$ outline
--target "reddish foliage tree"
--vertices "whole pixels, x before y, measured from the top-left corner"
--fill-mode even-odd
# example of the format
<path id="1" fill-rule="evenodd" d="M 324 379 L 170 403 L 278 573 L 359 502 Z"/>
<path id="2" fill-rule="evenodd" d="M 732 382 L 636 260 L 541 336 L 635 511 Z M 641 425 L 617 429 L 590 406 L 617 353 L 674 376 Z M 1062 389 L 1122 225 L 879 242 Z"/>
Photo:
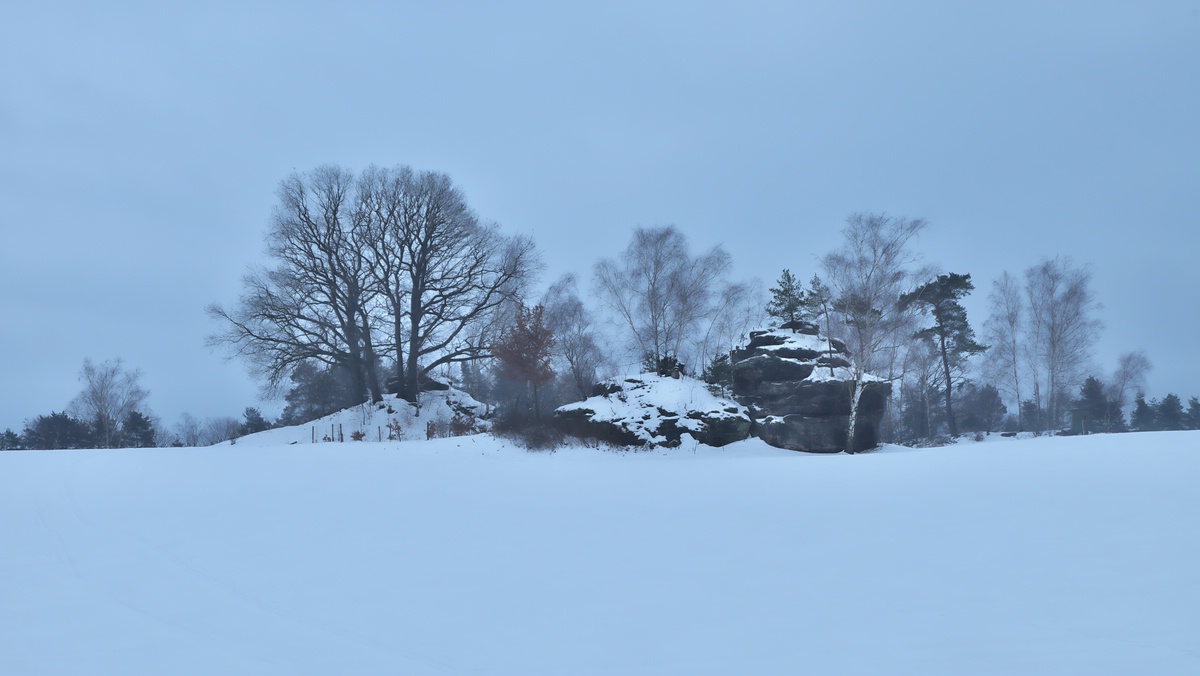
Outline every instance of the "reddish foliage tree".
<path id="1" fill-rule="evenodd" d="M 544 308 L 541 304 L 530 309 L 522 305 L 517 309 L 513 324 L 503 335 L 500 341 L 492 348 L 492 355 L 501 362 L 503 376 L 511 381 L 526 383 L 532 387 L 535 416 L 540 417 L 538 390 L 555 376 L 550 364 L 552 350 L 555 344 L 554 336 L 543 320 Z"/>

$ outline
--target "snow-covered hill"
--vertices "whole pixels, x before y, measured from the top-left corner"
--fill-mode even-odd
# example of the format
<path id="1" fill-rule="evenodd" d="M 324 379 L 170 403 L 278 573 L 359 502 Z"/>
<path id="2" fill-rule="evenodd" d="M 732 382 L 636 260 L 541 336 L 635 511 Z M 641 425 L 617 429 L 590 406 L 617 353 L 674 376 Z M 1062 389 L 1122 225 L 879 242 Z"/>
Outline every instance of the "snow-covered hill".
<path id="1" fill-rule="evenodd" d="M 337 412 L 304 424 L 268 430 L 235 439 L 232 443 L 257 447 L 320 443 L 363 441 L 390 441 L 423 440 L 451 436 L 460 436 L 466 431 L 478 432 L 490 429 L 490 424 L 486 419 L 486 406 L 461 391 L 452 388 L 448 390 L 422 392 L 419 408 L 393 395 L 386 395 L 381 403 L 367 403 Z"/>
<path id="2" fill-rule="evenodd" d="M 488 435 L 414 441 L 267 445 L 263 438 L 205 449 L 0 452 L 0 674 L 926 674 L 1200 674 L 1200 490 L 1200 433 L 1187 432 L 990 441 L 922 451 L 891 447 L 866 455 L 812 455 L 776 450 L 754 439 L 715 449 L 693 445 L 634 454 L 573 447 L 553 453 L 526 453 Z"/>

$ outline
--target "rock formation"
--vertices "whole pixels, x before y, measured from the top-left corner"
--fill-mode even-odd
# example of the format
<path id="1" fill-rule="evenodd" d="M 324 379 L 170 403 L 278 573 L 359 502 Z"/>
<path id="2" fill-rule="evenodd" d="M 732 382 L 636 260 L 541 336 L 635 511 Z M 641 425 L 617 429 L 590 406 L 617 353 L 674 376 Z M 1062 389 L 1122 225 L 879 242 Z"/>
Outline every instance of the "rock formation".
<path id="1" fill-rule="evenodd" d="M 776 329 L 752 332 L 747 347 L 733 351 L 733 401 L 716 397 L 699 380 L 642 374 L 634 378 L 614 379 L 597 385 L 591 398 L 558 408 L 555 415 L 562 429 L 569 434 L 627 446 L 678 446 L 684 433 L 708 445 L 721 446 L 753 435 L 776 447 L 801 451 L 828 453 L 845 451 L 855 381 L 852 365 L 843 343 L 821 336 L 815 324 L 794 321 Z M 859 403 L 854 452 L 869 450 L 878 444 L 880 427 L 891 385 L 869 376 Z"/>
<path id="2" fill-rule="evenodd" d="M 689 378 L 671 378 L 645 373 L 636 377 L 615 379 L 598 384 L 589 399 L 557 408 L 555 415 L 561 428 L 570 435 L 626 446 L 671 447 L 680 445 L 683 434 L 689 434 L 699 442 L 712 446 L 722 446 L 748 437 L 751 422 L 745 408 L 735 402 L 713 396 L 702 381 Z"/>
<path id="3" fill-rule="evenodd" d="M 748 346 L 733 353 L 733 397 L 746 406 L 754 423 L 750 432 L 773 446 L 809 452 L 838 452 L 845 450 L 854 383 L 852 365 L 843 343 L 820 336 L 816 325 L 804 322 L 791 322 L 778 329 L 752 332 Z M 872 379 L 866 385 L 860 401 L 854 452 L 871 449 L 878 444 L 878 430 L 890 391 L 889 384 Z"/>

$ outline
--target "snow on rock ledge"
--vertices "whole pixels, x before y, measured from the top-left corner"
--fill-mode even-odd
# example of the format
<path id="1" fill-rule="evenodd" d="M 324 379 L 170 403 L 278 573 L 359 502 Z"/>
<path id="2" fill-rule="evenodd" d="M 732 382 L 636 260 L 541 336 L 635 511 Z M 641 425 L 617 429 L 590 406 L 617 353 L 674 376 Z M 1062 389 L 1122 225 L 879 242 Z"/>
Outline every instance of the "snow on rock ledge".
<path id="1" fill-rule="evenodd" d="M 594 396 L 583 401 L 558 407 L 555 414 L 564 430 L 574 436 L 595 438 L 611 443 L 630 446 L 678 446 L 684 433 L 709 446 L 720 446 L 747 438 L 751 421 L 745 408 L 735 402 L 714 396 L 700 380 L 684 377 L 677 379 L 644 373 L 635 377 L 609 380 L 596 386 Z"/>

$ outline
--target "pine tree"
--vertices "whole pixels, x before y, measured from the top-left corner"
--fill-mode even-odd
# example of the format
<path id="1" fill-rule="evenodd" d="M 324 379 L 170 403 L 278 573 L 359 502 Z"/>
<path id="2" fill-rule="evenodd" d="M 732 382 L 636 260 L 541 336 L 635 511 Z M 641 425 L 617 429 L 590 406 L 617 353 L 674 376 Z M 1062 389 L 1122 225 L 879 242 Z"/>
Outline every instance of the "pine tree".
<path id="1" fill-rule="evenodd" d="M 119 437 L 121 445 L 132 448 L 153 448 L 155 444 L 155 429 L 150 418 L 135 409 L 129 412 L 122 422 Z"/>
<path id="2" fill-rule="evenodd" d="M 784 269 L 775 288 L 770 289 L 772 297 L 766 308 L 767 314 L 784 322 L 793 322 L 804 315 L 807 304 L 804 291 L 800 282 L 792 275 L 788 269 Z"/>
<path id="3" fill-rule="evenodd" d="M 1190 398 L 1188 408 L 1186 415 L 1186 428 L 1190 430 L 1200 430 L 1200 398 L 1194 396 Z"/>
<path id="4" fill-rule="evenodd" d="M 733 370 L 729 352 L 715 356 L 702 373 L 702 380 L 712 386 L 709 390 L 716 389 L 721 396 L 725 396 L 726 390 L 732 387 Z"/>
<path id="5" fill-rule="evenodd" d="M 49 415 L 40 415 L 26 425 L 23 435 L 25 447 L 38 450 L 77 449 L 91 448 L 94 442 L 91 428 L 88 424 L 63 412 L 53 412 Z"/>
<path id="6" fill-rule="evenodd" d="M 958 434 L 952 401 L 953 388 L 952 369 L 960 367 L 969 356 L 983 352 L 988 348 L 976 342 L 973 330 L 968 323 L 966 311 L 959 301 L 974 289 L 969 275 L 949 273 L 919 287 L 913 291 L 901 296 L 900 303 L 901 308 L 917 305 L 932 315 L 933 325 L 918 332 L 916 336 L 932 338 L 935 342 L 943 365 L 945 412 L 951 436 Z"/>
<path id="7" fill-rule="evenodd" d="M 1157 406 L 1155 410 L 1156 426 L 1158 430 L 1185 430 L 1185 416 L 1181 400 L 1177 395 L 1169 392 Z"/>
<path id="8" fill-rule="evenodd" d="M 11 428 L 7 428 L 0 436 L 0 450 L 21 450 L 23 446 L 21 438 Z"/>
<path id="9" fill-rule="evenodd" d="M 1099 379 L 1093 376 L 1089 376 L 1081 387 L 1079 398 L 1076 404 L 1083 412 L 1084 431 L 1089 432 L 1110 432 L 1115 431 L 1119 428 L 1120 416 L 1119 408 L 1114 412 L 1115 403 L 1109 395 L 1110 388 L 1106 387 Z"/>
<path id="10" fill-rule="evenodd" d="M 1003 420 L 1007 410 L 1002 397 L 996 386 L 988 384 L 981 387 L 969 382 L 963 389 L 960 399 L 960 414 L 962 422 L 962 428 L 968 431 L 991 432 L 997 429 Z"/>
<path id="11" fill-rule="evenodd" d="M 265 419 L 259 409 L 252 407 L 247 407 L 243 412 L 244 421 L 241 425 L 239 432 L 239 436 L 243 436 L 271 429 L 271 423 Z"/>
<path id="12" fill-rule="evenodd" d="M 281 424 L 293 425 L 310 421 L 362 402 L 356 402 L 349 382 L 350 378 L 343 368 L 327 366 L 310 361 L 305 361 L 296 366 L 291 375 L 292 386 L 283 397 L 287 403 L 280 418 Z M 193 445 L 185 438 L 183 442 L 187 445 Z"/>
<path id="13" fill-rule="evenodd" d="M 1133 410 L 1130 416 L 1130 427 L 1136 431 L 1153 431 L 1159 429 L 1157 426 L 1156 415 L 1157 402 L 1151 404 L 1146 401 L 1143 393 L 1139 392 L 1136 396 Z"/>

